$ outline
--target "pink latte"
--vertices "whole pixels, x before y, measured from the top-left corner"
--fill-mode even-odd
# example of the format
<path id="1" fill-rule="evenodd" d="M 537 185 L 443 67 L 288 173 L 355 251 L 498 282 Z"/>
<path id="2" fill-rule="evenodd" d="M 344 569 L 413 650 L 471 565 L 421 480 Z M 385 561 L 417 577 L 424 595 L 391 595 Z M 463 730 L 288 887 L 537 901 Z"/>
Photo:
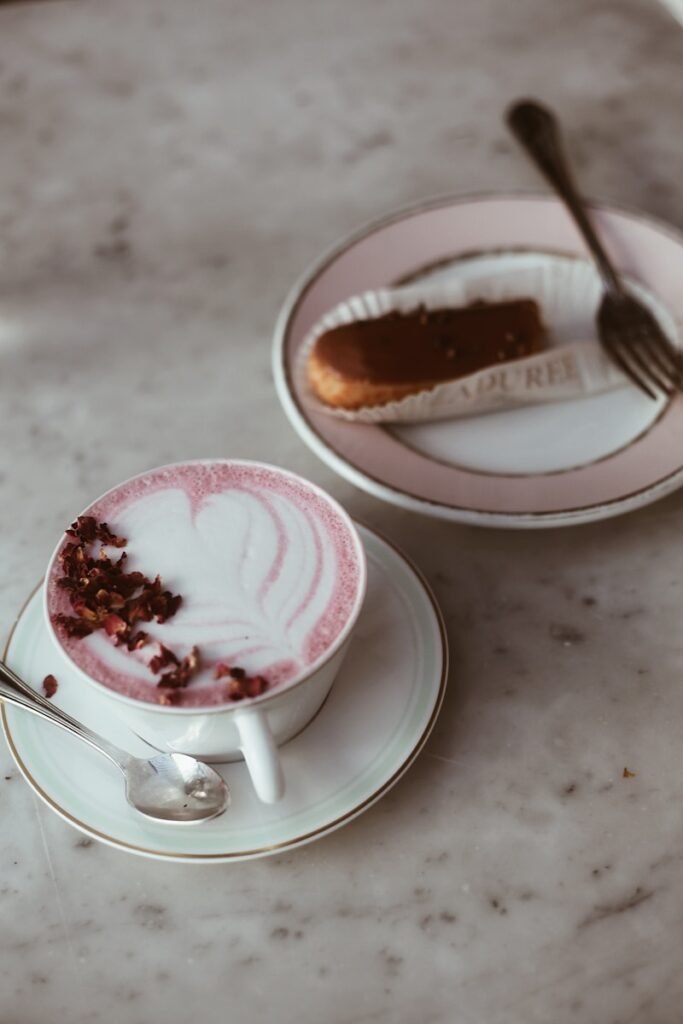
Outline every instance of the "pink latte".
<path id="1" fill-rule="evenodd" d="M 214 679 L 217 664 L 240 666 L 250 675 L 264 676 L 270 692 L 305 675 L 335 647 L 362 599 L 363 555 L 359 539 L 345 513 L 321 491 L 297 477 L 274 467 L 236 461 L 188 463 L 159 468 L 133 479 L 104 495 L 83 513 L 109 525 L 113 533 L 126 538 L 126 571 L 161 577 L 164 587 L 183 598 L 179 610 L 163 624 L 153 621 L 142 624 L 150 639 L 141 649 L 130 651 L 99 630 L 84 638 L 70 637 L 55 621 L 55 616 L 72 614 L 68 596 L 57 584 L 60 575 L 59 548 L 49 570 L 46 590 L 48 610 L 59 643 L 74 663 L 93 679 L 124 696 L 159 704 L 159 677 L 148 664 L 161 643 L 182 658 L 196 646 L 201 652 L 201 668 L 182 692 L 182 707 L 206 707 L 226 704 L 226 679 Z"/>

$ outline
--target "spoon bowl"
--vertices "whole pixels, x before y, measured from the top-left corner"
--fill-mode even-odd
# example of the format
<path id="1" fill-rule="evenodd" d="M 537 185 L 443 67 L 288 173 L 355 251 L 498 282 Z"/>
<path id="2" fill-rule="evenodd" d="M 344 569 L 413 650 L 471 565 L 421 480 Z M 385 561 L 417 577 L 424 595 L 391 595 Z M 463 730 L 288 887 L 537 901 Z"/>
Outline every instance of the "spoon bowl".
<path id="1" fill-rule="evenodd" d="M 229 806 L 230 794 L 225 782 L 217 772 L 205 764 L 188 755 L 175 753 L 171 754 L 159 754 L 149 759 L 129 758 L 126 774 L 126 797 L 131 806 L 149 818 L 177 823 L 191 823 L 208 820 L 219 815 Z"/>

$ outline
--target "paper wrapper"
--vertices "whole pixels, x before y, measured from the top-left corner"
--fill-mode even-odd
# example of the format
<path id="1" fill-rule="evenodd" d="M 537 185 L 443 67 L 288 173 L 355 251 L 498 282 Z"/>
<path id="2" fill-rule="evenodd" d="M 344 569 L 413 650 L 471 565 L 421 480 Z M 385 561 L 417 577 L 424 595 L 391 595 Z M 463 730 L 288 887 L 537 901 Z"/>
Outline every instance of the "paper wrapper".
<path id="1" fill-rule="evenodd" d="M 573 399 L 633 385 L 606 355 L 595 336 L 594 320 L 601 293 L 600 282 L 590 265 L 567 259 L 464 280 L 456 280 L 362 293 L 337 305 L 313 326 L 298 351 L 295 367 L 297 383 L 311 408 L 354 423 L 418 422 L 479 414 L 489 411 Z M 521 359 L 503 362 L 391 403 L 352 410 L 336 409 L 320 401 L 309 388 L 306 370 L 308 357 L 318 337 L 331 328 L 358 320 L 376 318 L 392 311 L 413 312 L 420 304 L 429 309 L 465 306 L 477 300 L 497 302 L 517 298 L 533 298 L 538 304 L 553 346 L 542 353 Z"/>

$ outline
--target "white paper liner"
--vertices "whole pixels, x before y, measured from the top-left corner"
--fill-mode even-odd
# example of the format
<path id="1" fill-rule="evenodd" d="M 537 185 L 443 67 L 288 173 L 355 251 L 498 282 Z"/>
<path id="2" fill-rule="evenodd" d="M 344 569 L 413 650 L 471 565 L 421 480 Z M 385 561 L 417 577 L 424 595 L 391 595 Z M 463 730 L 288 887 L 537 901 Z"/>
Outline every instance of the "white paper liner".
<path id="1" fill-rule="evenodd" d="M 404 288 L 369 291 L 346 300 L 325 314 L 310 330 L 299 349 L 294 366 L 295 379 L 310 408 L 347 421 L 370 423 L 395 422 L 417 422 L 478 414 L 489 411 L 578 398 L 632 385 L 628 378 L 611 362 L 596 338 L 594 321 L 601 294 L 600 280 L 591 265 L 577 260 L 546 260 L 537 265 L 504 270 L 495 274 L 483 274 L 473 279 L 420 284 Z M 376 318 L 392 311 L 412 312 L 421 304 L 429 309 L 465 306 L 477 300 L 495 302 L 530 297 L 538 303 L 544 324 L 548 328 L 551 347 L 542 353 L 498 364 L 394 402 L 353 410 L 337 409 L 320 401 L 309 388 L 306 369 L 309 355 L 318 337 L 334 327 L 358 320 Z"/>

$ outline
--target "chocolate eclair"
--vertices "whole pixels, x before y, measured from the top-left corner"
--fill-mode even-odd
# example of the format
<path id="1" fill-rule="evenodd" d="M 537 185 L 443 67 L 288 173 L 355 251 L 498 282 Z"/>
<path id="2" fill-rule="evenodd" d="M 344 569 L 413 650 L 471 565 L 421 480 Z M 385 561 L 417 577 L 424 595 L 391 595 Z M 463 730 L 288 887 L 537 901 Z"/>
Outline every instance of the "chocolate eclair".
<path id="1" fill-rule="evenodd" d="M 352 410 L 367 406 L 382 405 L 501 362 L 523 358 L 547 348 L 547 336 L 536 302 L 525 298 L 496 303 L 478 302 L 462 308 L 427 309 L 423 305 L 408 313 L 391 312 L 374 319 L 359 320 L 330 329 L 317 339 L 310 354 L 307 367 L 310 386 L 319 399 L 330 406 Z"/>

